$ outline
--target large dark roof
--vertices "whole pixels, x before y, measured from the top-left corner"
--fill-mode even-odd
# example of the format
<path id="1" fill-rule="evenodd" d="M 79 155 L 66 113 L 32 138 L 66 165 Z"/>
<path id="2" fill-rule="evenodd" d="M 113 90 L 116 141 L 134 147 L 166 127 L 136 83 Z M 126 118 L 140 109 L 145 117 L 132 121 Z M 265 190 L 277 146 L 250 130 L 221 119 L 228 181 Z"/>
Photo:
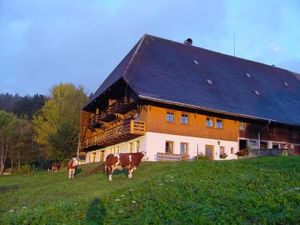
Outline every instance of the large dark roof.
<path id="1" fill-rule="evenodd" d="M 105 90 L 118 80 L 123 78 L 129 86 L 140 98 L 183 106 L 233 115 L 266 120 L 282 123 L 296 125 L 300 125 L 300 80 L 298 75 L 287 70 L 215 52 L 201 48 L 188 46 L 183 44 L 148 35 L 145 35 L 109 76 L 96 92 L 91 101 L 103 94 Z"/>

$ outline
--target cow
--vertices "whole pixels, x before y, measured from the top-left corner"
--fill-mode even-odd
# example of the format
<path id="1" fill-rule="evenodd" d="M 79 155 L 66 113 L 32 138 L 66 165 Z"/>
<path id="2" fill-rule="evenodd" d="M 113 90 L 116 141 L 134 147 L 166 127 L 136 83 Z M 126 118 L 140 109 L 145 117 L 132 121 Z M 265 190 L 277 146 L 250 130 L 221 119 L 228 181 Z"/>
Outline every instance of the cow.
<path id="1" fill-rule="evenodd" d="M 51 172 L 57 172 L 60 168 L 60 163 L 56 162 L 54 162 L 49 166 L 48 171 Z"/>
<path id="2" fill-rule="evenodd" d="M 132 174 L 134 170 L 136 170 L 139 165 L 141 161 L 141 160 L 145 154 L 140 152 L 136 153 L 127 153 L 113 154 L 109 154 L 106 159 L 105 166 L 105 173 L 107 173 L 109 177 L 109 181 L 112 181 L 112 175 L 114 171 L 115 170 L 119 170 L 128 169 L 128 178 L 132 178 Z"/>

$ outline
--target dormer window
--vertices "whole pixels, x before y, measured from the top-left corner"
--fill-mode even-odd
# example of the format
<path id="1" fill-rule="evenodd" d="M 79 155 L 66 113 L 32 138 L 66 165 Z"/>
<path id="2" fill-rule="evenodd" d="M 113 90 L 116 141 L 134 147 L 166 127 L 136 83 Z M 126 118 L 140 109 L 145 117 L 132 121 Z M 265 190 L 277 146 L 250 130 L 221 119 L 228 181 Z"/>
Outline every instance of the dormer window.
<path id="1" fill-rule="evenodd" d="M 209 79 L 206 80 L 209 85 L 212 85 L 213 83 L 213 81 Z"/>
<path id="2" fill-rule="evenodd" d="M 259 91 L 255 90 L 254 93 L 258 96 L 262 95 L 261 94 Z"/>
<path id="3" fill-rule="evenodd" d="M 199 65 L 199 62 L 197 60 L 193 60 L 194 64 Z"/>

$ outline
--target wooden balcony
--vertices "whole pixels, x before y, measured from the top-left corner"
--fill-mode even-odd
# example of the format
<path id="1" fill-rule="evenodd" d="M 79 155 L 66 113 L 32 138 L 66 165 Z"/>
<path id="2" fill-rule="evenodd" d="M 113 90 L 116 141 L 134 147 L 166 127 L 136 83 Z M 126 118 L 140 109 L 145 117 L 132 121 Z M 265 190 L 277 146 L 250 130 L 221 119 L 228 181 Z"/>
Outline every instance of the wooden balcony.
<path id="1" fill-rule="evenodd" d="M 99 133 L 90 138 L 85 138 L 85 139 L 81 141 L 81 149 L 86 149 L 104 147 L 130 140 L 131 139 L 144 135 L 146 131 L 146 123 L 143 121 L 128 120 L 126 121 L 125 121 L 121 124 L 117 126 L 111 128 Z"/>
<path id="2" fill-rule="evenodd" d="M 98 114 L 94 115 L 90 118 L 91 120 L 91 125 L 96 128 L 100 126 L 101 122 L 110 122 L 114 120 L 120 115 L 124 114 L 128 112 L 133 108 L 134 108 L 135 104 L 134 102 L 127 98 L 125 98 L 123 99 L 118 101 L 114 103 Z"/>

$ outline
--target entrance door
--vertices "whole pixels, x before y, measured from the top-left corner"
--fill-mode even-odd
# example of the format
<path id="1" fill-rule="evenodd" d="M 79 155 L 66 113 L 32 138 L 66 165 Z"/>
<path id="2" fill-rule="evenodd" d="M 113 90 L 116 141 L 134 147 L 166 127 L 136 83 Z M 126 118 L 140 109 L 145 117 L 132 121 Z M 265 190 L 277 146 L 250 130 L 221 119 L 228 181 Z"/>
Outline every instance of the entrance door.
<path id="1" fill-rule="evenodd" d="M 212 145 L 205 145 L 205 156 L 212 160 L 214 159 L 214 146 Z"/>
<path id="2" fill-rule="evenodd" d="M 247 140 L 239 140 L 239 151 L 246 149 L 247 149 Z"/>

